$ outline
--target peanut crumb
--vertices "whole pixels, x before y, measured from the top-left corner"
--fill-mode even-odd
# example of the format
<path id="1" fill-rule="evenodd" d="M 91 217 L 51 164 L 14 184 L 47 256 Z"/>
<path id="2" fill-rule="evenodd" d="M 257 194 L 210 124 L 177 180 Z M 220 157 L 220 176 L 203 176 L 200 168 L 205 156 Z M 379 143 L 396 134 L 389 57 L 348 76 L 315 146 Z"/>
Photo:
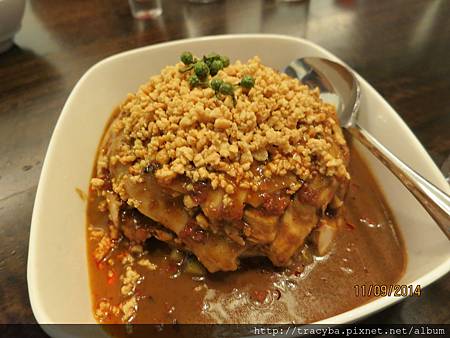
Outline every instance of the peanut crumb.
<path id="1" fill-rule="evenodd" d="M 139 265 L 147 268 L 152 271 L 156 270 L 158 265 L 151 263 L 149 259 L 142 259 L 137 262 L 138 266 Z"/>
<path id="2" fill-rule="evenodd" d="M 133 294 L 137 285 L 140 281 L 141 277 L 139 273 L 138 273 L 129 266 L 128 265 L 124 273 L 120 276 L 120 280 L 122 281 L 122 285 L 121 290 L 122 295 L 127 296 Z"/>
<path id="3" fill-rule="evenodd" d="M 122 320 L 124 322 L 129 322 L 133 319 L 136 314 L 138 307 L 137 300 L 135 296 L 132 296 L 121 304 L 120 307 L 123 313 Z"/>

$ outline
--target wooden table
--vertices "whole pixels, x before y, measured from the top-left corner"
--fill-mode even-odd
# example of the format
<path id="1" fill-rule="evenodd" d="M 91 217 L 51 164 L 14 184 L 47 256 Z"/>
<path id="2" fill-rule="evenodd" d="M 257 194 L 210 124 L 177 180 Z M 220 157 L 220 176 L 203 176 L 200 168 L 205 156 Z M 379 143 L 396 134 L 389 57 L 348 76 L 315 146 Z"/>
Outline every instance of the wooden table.
<path id="1" fill-rule="evenodd" d="M 450 23 L 450 1 L 396 0 L 370 1 L 336 0 L 316 0 L 293 3 L 269 0 L 224 0 L 206 5 L 194 5 L 181 0 L 163 0 L 163 16 L 153 21 L 137 21 L 132 18 L 126 0 L 88 0 L 68 1 L 30 0 L 27 5 L 22 29 L 16 37 L 16 45 L 0 57 L 0 323 L 35 323 L 28 299 L 26 269 L 30 221 L 37 184 L 47 146 L 58 116 L 66 99 L 76 82 L 89 67 L 106 57 L 125 50 L 170 40 L 198 36 L 229 33 L 279 33 L 308 38 L 326 48 L 348 63 L 374 86 L 398 112 L 423 144 L 439 168 L 450 154 Z M 426 289 L 421 298 L 411 298 L 369 318 L 366 322 L 399 323 L 450 323 L 450 274 Z"/>

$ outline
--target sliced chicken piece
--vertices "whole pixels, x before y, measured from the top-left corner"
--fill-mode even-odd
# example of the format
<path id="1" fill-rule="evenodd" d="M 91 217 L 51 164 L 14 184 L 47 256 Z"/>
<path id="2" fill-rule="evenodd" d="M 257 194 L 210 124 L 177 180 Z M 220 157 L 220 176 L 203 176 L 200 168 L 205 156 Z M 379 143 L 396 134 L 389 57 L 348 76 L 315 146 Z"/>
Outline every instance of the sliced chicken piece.
<path id="1" fill-rule="evenodd" d="M 227 225 L 224 226 L 224 231 L 227 236 L 236 243 L 243 247 L 247 244 L 246 243 L 241 234 L 240 230 L 233 226 Z"/>
<path id="2" fill-rule="evenodd" d="M 312 181 L 306 184 L 301 188 L 297 194 L 299 198 L 302 202 L 315 207 L 324 211 L 332 199 L 339 185 L 338 181 L 335 178 L 319 176 L 316 176 Z"/>
<path id="3" fill-rule="evenodd" d="M 224 190 L 220 189 L 215 190 L 209 189 L 205 192 L 206 196 L 205 200 L 200 203 L 201 209 L 202 207 L 203 212 L 207 218 L 214 222 L 222 219 L 223 211 L 223 202 Z"/>
<path id="4" fill-rule="evenodd" d="M 318 255 L 322 256 L 326 254 L 330 249 L 337 232 L 337 220 L 332 218 L 321 218 L 318 227 L 314 229 L 311 235 L 311 239 L 315 246 L 317 251 Z"/>
<path id="5" fill-rule="evenodd" d="M 131 241 L 138 243 L 142 243 L 146 241 L 148 238 L 152 237 L 152 233 L 150 227 L 137 227 L 132 224 L 127 222 L 127 223 L 122 224 L 121 229 L 125 237 Z"/>
<path id="6" fill-rule="evenodd" d="M 158 185 L 155 178 L 150 174 L 146 174 L 143 183 L 133 183 L 130 179 L 124 178 L 124 187 L 130 197 L 140 202 L 137 208 L 140 212 L 149 217 L 153 220 L 160 223 L 177 234 L 181 232 L 189 221 L 190 217 L 183 207 L 181 199 L 172 198 L 163 192 Z"/>
<path id="7" fill-rule="evenodd" d="M 261 206 L 264 202 L 263 194 L 259 192 L 250 191 L 247 195 L 246 202 L 248 204 L 254 208 L 257 208 Z"/>
<path id="8" fill-rule="evenodd" d="M 160 240 L 170 243 L 175 238 L 174 234 L 149 218 L 140 213 L 137 209 L 131 208 L 127 208 L 121 212 L 120 219 L 120 228 L 125 236 L 130 240 L 139 243 L 143 243 L 149 238 L 153 236 Z"/>
<path id="9" fill-rule="evenodd" d="M 302 203 L 297 197 L 291 203 L 282 217 L 275 240 L 271 244 L 269 249 L 268 256 L 275 265 L 280 266 L 285 266 L 289 263 L 290 259 L 299 248 L 304 243 L 305 239 L 316 225 L 318 221 L 316 210 L 313 206 Z"/>
<path id="10" fill-rule="evenodd" d="M 106 195 L 106 200 L 109 212 L 109 217 L 110 219 L 116 227 L 118 227 L 120 223 L 119 213 L 122 202 L 119 198 L 119 196 L 113 192 L 107 190 Z"/>
<path id="11" fill-rule="evenodd" d="M 247 224 L 245 232 L 248 238 L 254 242 L 262 244 L 271 243 L 275 239 L 277 232 L 277 228 L 279 217 L 274 215 L 266 215 L 261 211 L 253 208 L 249 208 L 244 211 L 244 220 Z"/>
<path id="12" fill-rule="evenodd" d="M 161 180 L 157 180 L 157 182 L 160 186 L 165 192 L 166 193 L 173 197 L 175 197 L 179 196 L 188 192 L 185 186 L 186 180 L 178 176 L 170 182 L 170 184 Z"/>
<path id="13" fill-rule="evenodd" d="M 224 206 L 223 211 L 223 220 L 229 221 L 238 220 L 242 218 L 244 212 L 245 202 L 247 197 L 248 191 L 243 189 L 238 189 L 234 194 L 230 195 L 231 204 L 227 206 Z"/>
<path id="14" fill-rule="evenodd" d="M 203 242 L 198 242 L 191 239 L 184 239 L 183 241 L 186 245 L 186 246 L 211 273 L 219 271 L 233 271 L 237 269 L 239 261 L 238 258 L 245 249 L 244 247 L 223 237 L 224 236 L 209 233 L 207 239 Z"/>

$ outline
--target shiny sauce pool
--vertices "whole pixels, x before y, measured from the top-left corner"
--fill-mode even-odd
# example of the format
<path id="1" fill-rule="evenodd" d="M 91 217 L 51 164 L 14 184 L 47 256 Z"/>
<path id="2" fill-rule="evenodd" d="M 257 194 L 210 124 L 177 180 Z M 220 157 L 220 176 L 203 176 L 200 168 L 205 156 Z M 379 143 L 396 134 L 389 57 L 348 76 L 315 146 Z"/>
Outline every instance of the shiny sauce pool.
<path id="1" fill-rule="evenodd" d="M 152 270 L 135 263 L 135 269 L 141 276 L 135 290 L 137 302 L 135 315 L 127 321 L 133 323 L 302 323 L 317 321 L 347 311 L 371 300 L 356 293 L 360 285 L 387 285 L 396 283 L 402 275 L 406 262 L 405 248 L 391 213 L 369 170 L 353 147 L 351 148 L 351 170 L 352 179 L 345 203 L 345 225 L 340 228 L 331 250 L 325 257 L 317 257 L 304 250 L 304 256 L 294 269 L 286 270 L 274 268 L 265 258 L 243 260 L 242 268 L 235 272 L 208 274 L 203 277 L 195 277 L 188 273 L 177 273 L 176 267 L 168 257 L 170 250 L 166 245 L 153 240 L 147 243 L 145 257 L 158 268 Z M 96 262 L 92 254 L 97 242 L 88 237 L 88 252 L 94 313 L 103 299 L 114 305 L 123 302 L 119 277 L 124 271 L 120 262 L 128 248 L 124 240 L 109 257 L 110 264 Z M 88 225 L 107 228 L 107 214 L 98 211 L 96 198 L 90 196 L 88 207 Z M 102 323 L 121 323 L 120 315 L 103 317 Z"/>

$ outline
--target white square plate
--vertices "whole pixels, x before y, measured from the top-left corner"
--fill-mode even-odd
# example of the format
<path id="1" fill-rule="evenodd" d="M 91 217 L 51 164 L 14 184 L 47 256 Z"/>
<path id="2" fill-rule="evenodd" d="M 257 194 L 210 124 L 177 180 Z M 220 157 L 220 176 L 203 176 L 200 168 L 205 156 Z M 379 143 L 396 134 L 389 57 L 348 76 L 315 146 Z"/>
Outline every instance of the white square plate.
<path id="1" fill-rule="evenodd" d="M 296 58 L 306 56 L 319 56 L 342 62 L 329 52 L 309 41 L 292 37 L 273 35 L 228 35 L 199 38 L 170 42 L 129 51 L 108 58 L 95 65 L 80 79 L 67 100 L 54 131 L 46 156 L 39 184 L 33 213 L 30 238 L 28 264 L 28 284 L 31 303 L 34 314 L 39 323 L 95 323 L 92 313 L 86 251 L 86 227 L 85 204 L 75 192 L 75 187 L 87 191 L 97 147 L 110 114 L 129 92 L 133 92 L 152 75 L 158 74 L 165 65 L 175 63 L 182 51 L 189 50 L 196 54 L 203 54 L 213 50 L 227 55 L 233 60 L 239 59 L 244 61 L 258 54 L 265 64 L 280 70 Z M 375 159 L 366 152 L 362 152 L 379 183 L 398 222 L 406 244 L 409 264 L 400 283 L 426 286 L 450 271 L 450 248 L 448 241 L 425 211 L 403 186 Z M 445 180 L 424 149 L 402 120 L 383 98 L 360 76 L 362 95 L 360 119 L 362 125 L 398 156 L 432 182 L 448 192 L 449 188 Z M 353 322 L 400 300 L 394 297 L 384 297 L 321 322 L 338 323 Z M 56 336 L 71 336 L 66 334 L 52 332 Z"/>

